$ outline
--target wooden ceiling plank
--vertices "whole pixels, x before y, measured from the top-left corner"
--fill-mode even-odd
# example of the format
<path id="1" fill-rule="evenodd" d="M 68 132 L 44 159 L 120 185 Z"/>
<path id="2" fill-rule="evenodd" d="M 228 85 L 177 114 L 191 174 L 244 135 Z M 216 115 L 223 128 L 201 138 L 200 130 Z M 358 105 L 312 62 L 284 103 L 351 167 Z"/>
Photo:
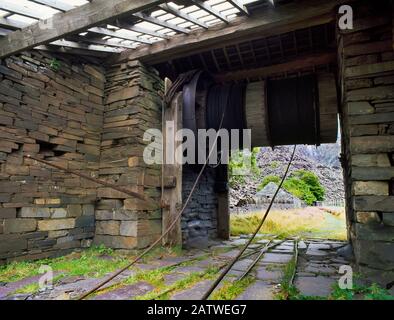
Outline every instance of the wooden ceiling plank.
<path id="1" fill-rule="evenodd" d="M 86 36 L 72 36 L 67 38 L 71 40 L 71 41 L 80 42 L 84 42 L 89 43 L 96 44 L 113 47 L 126 48 L 131 49 L 135 49 L 135 47 L 131 45 L 125 44 L 120 42 L 118 43 L 110 41 L 97 38 L 90 38 Z"/>
<path id="2" fill-rule="evenodd" d="M 68 35 L 85 31 L 90 28 L 107 23 L 116 19 L 141 11 L 146 10 L 163 2 L 165 0 L 136 0 L 132 1 L 126 0 L 96 0 L 68 11 L 58 13 L 49 18 L 30 25 L 18 31 L 13 32 L 4 38 L 0 40 L 0 58 L 1 58 L 47 43 L 66 37 Z M 0 7 L 7 1 L 1 0 Z"/>
<path id="3" fill-rule="evenodd" d="M 181 18 L 194 24 L 206 29 L 208 29 L 208 25 L 205 23 L 196 18 L 195 18 L 188 14 L 181 11 L 166 3 L 162 3 L 164 4 L 159 5 L 160 8 L 167 12 L 172 14 L 177 17 Z"/>
<path id="4" fill-rule="evenodd" d="M 117 26 L 121 28 L 140 33 L 145 34 L 156 37 L 164 39 L 169 39 L 170 37 L 164 34 L 160 33 L 156 31 L 150 30 L 149 29 L 134 25 L 133 23 L 125 22 L 126 21 L 117 20 L 115 24 Z"/>
<path id="5" fill-rule="evenodd" d="M 206 2 L 202 0 L 192 0 L 193 3 L 198 7 L 203 10 L 207 12 L 211 15 L 217 18 L 226 23 L 230 22 L 229 21 L 226 16 L 211 6 Z"/>
<path id="6" fill-rule="evenodd" d="M 2 0 L 0 3 L 0 9 L 7 11 L 11 13 L 16 14 L 35 19 L 43 19 L 47 17 L 41 13 L 36 10 L 34 10 L 23 5 L 18 4 L 14 1 Z"/>
<path id="7" fill-rule="evenodd" d="M 88 44 L 84 43 L 77 42 L 65 40 L 56 40 L 58 41 L 51 42 L 50 45 L 54 45 L 56 46 L 73 48 L 94 51 L 98 51 L 112 53 L 118 53 L 122 50 L 114 48 L 107 48 L 101 45 Z"/>
<path id="8" fill-rule="evenodd" d="M 60 47 L 48 45 L 41 45 L 36 47 L 33 49 L 39 50 L 53 52 L 58 53 L 62 53 L 78 55 L 82 55 L 91 56 L 95 57 L 102 58 L 108 57 L 109 54 L 105 52 L 95 51 L 86 50 L 73 48 L 64 47 Z"/>
<path id="9" fill-rule="evenodd" d="M 27 24 L 22 22 L 17 21 L 8 19 L 9 18 L 0 18 L 0 27 L 1 27 L 12 30 L 17 30 L 21 29 L 26 26 L 27 26 Z"/>
<path id="10" fill-rule="evenodd" d="M 144 62 L 150 64 L 154 64 L 163 62 L 190 54 L 200 53 L 211 49 L 262 38 L 294 31 L 295 30 L 326 24 L 335 21 L 335 8 L 347 0 L 301 0 L 280 6 L 274 9 L 265 9 L 255 13 L 249 17 L 244 16 L 233 20 L 227 25 L 222 23 L 212 27 L 208 30 L 200 30 L 194 31 L 187 35 L 177 35 L 165 42 L 158 42 L 149 46 L 142 46 L 133 51 L 126 50 L 119 57 L 115 57 L 108 62 L 115 63 L 129 59 L 140 59 Z"/>
<path id="11" fill-rule="evenodd" d="M 246 78 L 265 77 L 276 74 L 288 72 L 292 72 L 306 68 L 311 68 L 318 65 L 324 65 L 329 64 L 335 62 L 337 57 L 335 52 L 324 52 L 326 53 L 314 54 L 301 57 L 296 59 L 289 62 L 273 65 L 257 68 L 236 71 L 219 74 L 214 76 L 215 80 L 222 82 L 234 81 L 246 79 Z"/>
<path id="12" fill-rule="evenodd" d="M 236 8 L 243 14 L 249 15 L 249 12 L 247 8 L 238 0 L 227 0 L 232 6 Z"/>
<path id="13" fill-rule="evenodd" d="M 100 27 L 94 27 L 87 30 L 90 32 L 99 34 L 118 38 L 142 43 L 146 44 L 150 44 L 153 42 L 139 38 L 139 37 L 128 34 L 126 31 L 122 30 L 117 30 L 115 31 Z"/>
<path id="14" fill-rule="evenodd" d="M 75 6 L 69 4 L 61 1 L 55 0 L 28 0 L 30 1 L 39 4 L 44 5 L 63 12 L 73 9 Z"/>
<path id="15" fill-rule="evenodd" d="M 185 34 L 189 34 L 190 32 L 191 31 L 187 29 L 176 25 L 172 23 L 167 22 L 163 20 L 158 19 L 150 16 L 144 13 L 137 13 L 133 15 L 136 17 L 137 17 L 142 20 L 165 28 L 181 33 Z"/>

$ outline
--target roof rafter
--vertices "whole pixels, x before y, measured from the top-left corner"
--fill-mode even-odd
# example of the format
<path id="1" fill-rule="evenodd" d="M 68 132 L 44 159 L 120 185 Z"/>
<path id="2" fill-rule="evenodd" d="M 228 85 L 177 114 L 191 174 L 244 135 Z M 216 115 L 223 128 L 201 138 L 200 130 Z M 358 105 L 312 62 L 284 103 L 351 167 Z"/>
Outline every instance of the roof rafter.
<path id="1" fill-rule="evenodd" d="M 220 12 L 211 6 L 207 3 L 201 0 L 192 0 L 192 1 L 195 5 L 201 9 L 206 11 L 210 14 L 214 16 L 224 22 L 227 23 L 229 22 L 225 15 L 224 15 Z"/>
<path id="2" fill-rule="evenodd" d="M 96 0 L 68 11 L 58 13 L 49 18 L 30 25 L 20 30 L 12 32 L 7 36 L 0 40 L 0 58 L 50 42 L 63 38 L 68 35 L 75 33 L 86 31 L 88 29 L 128 15 L 149 9 L 164 2 L 164 0 L 136 0 L 132 1 L 126 0 Z M 5 0 L 2 0 L 0 7 L 5 3 L 9 2 Z"/>
<path id="3" fill-rule="evenodd" d="M 27 25 L 26 23 L 21 22 L 13 20 L 11 20 L 7 18 L 0 18 L 0 27 L 6 28 L 12 30 L 16 30 L 21 29 Z"/>
<path id="4" fill-rule="evenodd" d="M 240 2 L 239 0 L 226 0 L 230 3 L 242 13 L 247 14 L 245 15 L 249 15 L 249 12 L 247 8 L 241 3 Z"/>
<path id="5" fill-rule="evenodd" d="M 97 45 L 91 44 L 93 45 L 88 44 L 71 41 L 63 40 L 57 40 L 55 41 L 50 43 L 50 45 L 54 45 L 56 46 L 74 48 L 88 50 L 105 52 L 112 53 L 119 53 L 120 49 L 111 48 L 107 48 L 101 45 Z"/>
<path id="6" fill-rule="evenodd" d="M 266 77 L 271 75 L 294 71 L 302 69 L 319 65 L 324 65 L 329 64 L 335 62 L 337 57 L 335 52 L 325 52 L 317 54 L 312 54 L 300 57 L 288 62 L 257 68 L 236 71 L 216 74 L 214 77 L 218 82 L 222 82 L 235 81 L 242 80 L 246 78 L 251 78 Z"/>
<path id="7" fill-rule="evenodd" d="M 44 19 L 48 16 L 46 16 L 36 10 L 32 9 L 20 4 L 6 0 L 2 0 L 0 3 L 0 9 L 7 11 L 11 13 L 16 14 L 35 19 Z"/>
<path id="8" fill-rule="evenodd" d="M 142 20 L 162 27 L 167 28 L 171 30 L 185 34 L 188 34 L 190 31 L 188 29 L 184 28 L 172 23 L 162 20 L 152 17 L 144 13 L 138 13 L 134 14 L 134 16 Z"/>
<path id="9" fill-rule="evenodd" d="M 75 8 L 73 5 L 68 4 L 68 3 L 56 0 L 31 0 L 29 1 L 44 5 L 51 8 L 59 10 L 64 12 L 72 9 Z"/>
<path id="10" fill-rule="evenodd" d="M 150 46 L 142 46 L 135 50 L 131 51 L 127 50 L 121 53 L 119 57 L 114 57 L 113 62 L 117 62 L 127 59 L 139 59 L 144 62 L 151 64 L 159 63 L 187 55 L 191 53 L 199 53 L 211 49 L 231 45 L 244 41 L 257 39 L 269 36 L 328 23 L 335 20 L 335 8 L 342 3 L 350 0 L 301 0 L 275 8 L 265 9 L 250 16 L 239 17 L 228 24 L 219 24 L 207 30 L 200 30 L 194 31 L 187 35 L 176 35 L 168 41 L 155 43 Z"/>
<path id="11" fill-rule="evenodd" d="M 160 8 L 167 12 L 172 14 L 177 17 L 181 18 L 196 25 L 197 25 L 206 29 L 208 29 L 208 25 L 205 23 L 197 19 L 188 14 L 181 11 L 166 3 L 162 3 L 164 4 L 159 5 Z"/>
<path id="12" fill-rule="evenodd" d="M 138 42 L 146 44 L 151 44 L 152 42 L 151 41 L 142 39 L 136 36 L 130 35 L 127 31 L 123 30 L 119 30 L 113 31 L 105 28 L 99 27 L 96 27 L 88 29 L 89 32 L 91 32 L 117 38 Z"/>
<path id="13" fill-rule="evenodd" d="M 134 24 L 127 22 L 119 20 L 117 20 L 115 24 L 119 27 L 125 29 L 132 31 L 157 37 L 165 39 L 169 39 L 169 36 L 166 35 L 158 32 L 157 31 L 149 30 L 149 29 L 134 25 Z"/>
<path id="14" fill-rule="evenodd" d="M 77 42 L 84 42 L 93 44 L 97 44 L 106 46 L 124 48 L 135 49 L 135 46 L 127 44 L 120 42 L 115 42 L 107 40 L 104 40 L 99 37 L 91 37 L 90 34 L 89 35 L 83 36 L 71 36 L 66 38 L 70 40 Z"/>

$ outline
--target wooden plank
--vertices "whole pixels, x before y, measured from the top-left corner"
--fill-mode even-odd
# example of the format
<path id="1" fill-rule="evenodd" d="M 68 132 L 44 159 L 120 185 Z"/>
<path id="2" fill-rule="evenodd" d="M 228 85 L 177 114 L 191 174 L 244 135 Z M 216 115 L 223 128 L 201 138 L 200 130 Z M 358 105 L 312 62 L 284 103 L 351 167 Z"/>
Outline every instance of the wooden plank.
<path id="1" fill-rule="evenodd" d="M 106 58 L 110 54 L 106 52 L 92 51 L 80 49 L 63 47 L 59 47 L 47 45 L 41 45 L 34 48 L 34 49 L 38 50 L 54 52 L 61 53 L 72 54 L 86 56 L 84 55 L 89 56 L 101 58 Z"/>
<path id="2" fill-rule="evenodd" d="M 246 7 L 238 0 L 227 0 L 227 1 L 240 11 L 240 12 L 244 14 L 249 15 L 249 13 Z"/>
<path id="3" fill-rule="evenodd" d="M 124 48 L 135 49 L 135 46 L 126 44 L 119 42 L 119 43 L 101 39 L 102 38 L 91 38 L 88 36 L 71 36 L 66 39 L 77 42 L 84 42 L 89 43 L 102 45 L 106 46 Z"/>
<path id="4" fill-rule="evenodd" d="M 6 36 L 12 32 L 11 30 L 7 29 L 0 28 L 0 36 Z"/>
<path id="5" fill-rule="evenodd" d="M 314 66 L 328 64 L 336 61 L 336 53 L 332 52 L 327 53 L 314 54 L 298 58 L 289 62 L 259 68 L 243 70 L 219 74 L 215 76 L 216 81 L 221 82 L 240 80 L 251 78 L 266 77 L 271 75 L 294 71 Z"/>
<path id="6" fill-rule="evenodd" d="M 139 11 L 148 9 L 163 2 L 163 0 L 137 0 L 133 1 L 125 0 L 96 0 L 92 2 L 63 13 L 58 13 L 47 19 L 40 21 L 18 31 L 12 33 L 0 41 L 0 58 L 26 50 L 42 44 L 54 41 L 63 38 L 69 34 L 81 32 L 96 26 Z"/>
<path id="7" fill-rule="evenodd" d="M 196 6 L 214 16 L 222 21 L 226 23 L 230 22 L 229 21 L 226 16 L 211 6 L 206 2 L 201 0 L 192 0 L 192 1 Z"/>
<path id="8" fill-rule="evenodd" d="M 1 27 L 12 30 L 17 30 L 27 26 L 29 24 L 21 22 L 13 20 L 11 20 L 7 18 L 0 18 L 0 27 Z"/>
<path id="9" fill-rule="evenodd" d="M 229 191 L 227 188 L 227 191 L 217 193 L 218 206 L 217 213 L 217 234 L 219 239 L 228 240 L 230 237 L 230 226 L 229 195 Z"/>
<path id="10" fill-rule="evenodd" d="M 205 23 L 196 18 L 195 18 L 190 15 L 185 13 L 166 3 L 164 3 L 159 6 L 159 7 L 165 11 L 172 14 L 177 17 L 181 18 L 194 24 L 206 29 L 208 29 L 208 25 Z"/>
<path id="11" fill-rule="evenodd" d="M 151 42 L 147 40 L 142 39 L 136 36 L 130 35 L 127 31 L 121 30 L 113 31 L 105 28 L 99 27 L 94 27 L 87 30 L 90 32 L 104 35 L 118 38 L 126 40 L 138 42 L 146 44 L 151 44 Z"/>
<path id="12" fill-rule="evenodd" d="M 175 178 L 175 187 L 171 188 L 168 187 L 163 189 L 162 198 L 162 205 L 163 209 L 162 224 L 163 232 L 174 222 L 179 211 L 182 205 L 182 164 L 176 162 L 173 164 L 164 163 L 162 169 L 163 182 Z M 167 141 L 167 139 L 171 139 L 174 143 L 174 150 L 171 150 L 165 142 L 163 145 L 163 155 L 170 154 L 168 155 L 173 156 L 181 142 L 175 140 L 175 133 L 182 128 L 182 94 L 178 93 L 168 107 L 165 107 L 162 126 L 163 130 L 163 142 Z M 163 245 L 167 245 L 171 246 L 178 245 L 182 243 L 181 223 L 180 218 L 172 230 L 163 240 Z M 170 127 L 166 121 L 173 121 L 174 126 Z M 169 80 L 166 81 L 165 92 L 169 87 Z M 181 153 L 176 156 L 181 157 Z"/>
<path id="13" fill-rule="evenodd" d="M 191 32 L 189 35 L 178 35 L 166 42 L 158 42 L 149 47 L 143 46 L 133 51 L 127 51 L 122 54 L 111 62 L 119 62 L 129 59 L 139 59 L 145 63 L 152 64 L 163 62 L 190 54 L 195 54 L 216 48 L 247 41 L 285 33 L 301 29 L 324 24 L 335 21 L 336 17 L 334 8 L 346 0 L 340 0 L 336 1 L 332 0 L 302 0 L 284 5 L 274 9 L 268 9 L 257 11 L 250 17 L 241 17 L 233 20 L 228 24 L 221 23 L 212 27 L 208 30 L 199 30 Z"/>
<path id="14" fill-rule="evenodd" d="M 17 14 L 31 18 L 36 19 L 44 19 L 48 17 L 48 15 L 45 15 L 27 6 L 19 4 L 14 1 L 2 0 L 0 3 L 0 9 L 7 11 L 11 13 Z"/>
<path id="15" fill-rule="evenodd" d="M 44 5 L 51 8 L 59 10 L 63 12 L 76 8 L 74 6 L 64 2 L 56 0 L 31 0 L 29 1 Z"/>
<path id="16" fill-rule="evenodd" d="M 189 34 L 190 30 L 187 29 L 176 25 L 177 24 L 170 23 L 166 21 L 155 18 L 148 15 L 144 13 L 138 13 L 134 14 L 134 16 L 142 20 L 171 30 L 184 34 Z"/>
<path id="17" fill-rule="evenodd" d="M 103 46 L 99 45 L 91 45 L 83 43 L 73 42 L 75 41 L 60 40 L 56 40 L 58 41 L 51 42 L 50 45 L 73 48 L 88 50 L 93 51 L 98 51 L 112 53 L 118 53 L 122 51 L 119 49 L 111 48 L 107 48 Z"/>
<path id="18" fill-rule="evenodd" d="M 166 35 L 149 29 L 134 25 L 134 24 L 119 20 L 117 20 L 115 24 L 119 27 L 125 29 L 136 32 L 149 35 L 160 38 L 165 39 L 169 39 L 170 37 Z"/>

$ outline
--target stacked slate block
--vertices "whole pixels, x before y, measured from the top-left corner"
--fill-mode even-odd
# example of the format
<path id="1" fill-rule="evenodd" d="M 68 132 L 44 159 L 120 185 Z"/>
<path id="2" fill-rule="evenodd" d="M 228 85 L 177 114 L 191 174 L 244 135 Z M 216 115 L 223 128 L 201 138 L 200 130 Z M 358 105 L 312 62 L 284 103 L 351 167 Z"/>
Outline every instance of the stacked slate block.
<path id="1" fill-rule="evenodd" d="M 146 164 L 143 159 L 144 149 L 150 142 L 143 139 L 144 134 L 147 129 L 161 129 L 161 99 L 160 95 L 163 91 L 163 84 L 155 70 L 145 67 L 137 61 L 130 61 L 119 65 L 115 65 L 107 69 L 106 78 L 104 120 L 101 147 L 101 157 L 99 173 L 99 178 L 110 182 L 146 196 L 151 200 L 145 202 L 109 188 L 99 187 L 98 192 L 98 201 L 96 209 L 96 228 L 95 243 L 102 244 L 115 249 L 138 249 L 146 247 L 160 236 L 162 231 L 160 202 L 161 166 Z M 156 145 L 161 150 L 161 141 Z"/>
<path id="2" fill-rule="evenodd" d="M 217 195 L 214 190 L 215 182 L 215 169 L 207 167 L 202 175 L 189 203 L 184 212 L 181 219 L 182 238 L 183 244 L 187 247 L 198 246 L 202 246 L 207 243 L 210 239 L 217 239 L 217 216 L 218 206 Z M 184 204 L 196 180 L 198 173 L 189 166 L 184 165 L 182 175 L 182 198 Z"/>
<path id="3" fill-rule="evenodd" d="M 74 249 L 89 246 L 94 234 L 94 211 L 97 194 L 97 185 L 59 170 L 47 167 L 23 156 L 30 154 L 70 169 L 83 172 L 97 178 L 99 171 L 100 145 L 103 114 L 103 103 L 105 76 L 102 68 L 80 60 L 74 61 L 62 56 L 54 56 L 35 51 L 23 53 L 0 61 L 0 264 L 15 259 L 35 259 L 64 254 Z"/>
<path id="4" fill-rule="evenodd" d="M 338 36 L 340 72 L 340 83 L 342 94 L 343 157 L 348 205 L 347 215 L 350 237 L 353 244 L 355 256 L 361 271 L 372 274 L 380 274 L 392 280 L 394 276 L 394 63 L 393 40 L 393 24 L 392 8 L 385 0 L 380 3 L 367 4 L 362 2 L 352 4 L 355 19 L 353 30 L 338 30 Z"/>

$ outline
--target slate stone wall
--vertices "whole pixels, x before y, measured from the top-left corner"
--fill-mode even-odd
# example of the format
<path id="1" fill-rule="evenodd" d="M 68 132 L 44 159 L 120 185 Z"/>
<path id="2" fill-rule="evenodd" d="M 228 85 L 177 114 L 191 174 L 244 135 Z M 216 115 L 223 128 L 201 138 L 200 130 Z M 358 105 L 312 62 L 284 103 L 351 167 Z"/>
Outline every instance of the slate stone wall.
<path id="1" fill-rule="evenodd" d="M 345 31 L 338 30 L 340 81 L 342 96 L 341 120 L 343 129 L 343 162 L 345 169 L 345 176 L 347 200 L 347 215 L 350 238 L 353 244 L 356 259 L 361 270 L 378 273 L 385 269 L 384 275 L 393 278 L 394 272 L 394 111 L 394 63 L 393 40 L 393 22 L 392 7 L 387 0 L 377 3 L 369 4 L 365 2 L 353 3 L 354 17 L 354 29 Z"/>
<path id="2" fill-rule="evenodd" d="M 161 165 L 147 165 L 143 159 L 144 148 L 151 142 L 143 141 L 144 132 L 148 129 L 161 129 L 161 99 L 159 93 L 163 91 L 163 84 L 155 70 L 146 67 L 136 61 L 132 61 L 109 68 L 106 73 L 107 84 L 105 90 L 106 97 L 105 101 L 104 120 L 101 145 L 101 158 L 99 172 L 100 178 L 144 195 L 152 200 L 145 202 L 109 188 L 98 188 L 98 201 L 96 209 L 96 233 L 94 243 L 102 243 L 109 247 L 117 249 L 138 249 L 146 247 L 161 235 L 161 211 L 160 207 Z M 156 146 L 161 148 L 160 143 Z"/>
<path id="3" fill-rule="evenodd" d="M 217 238 L 217 195 L 214 190 L 215 180 L 215 174 L 214 169 L 207 167 L 202 175 L 189 204 L 185 210 L 182 217 L 181 222 L 183 245 L 188 246 L 192 246 L 197 243 L 203 243 L 211 239 Z M 196 179 L 198 174 L 188 166 L 184 164 L 182 175 L 182 195 L 183 203 L 185 202 Z"/>
<path id="4" fill-rule="evenodd" d="M 15 259 L 38 259 L 64 254 L 75 248 L 89 246 L 94 234 L 94 207 L 97 194 L 97 185 L 83 179 L 44 165 L 22 156 L 30 154 L 65 167 L 97 177 L 99 168 L 100 144 L 103 114 L 104 70 L 78 57 L 74 59 L 30 51 L 0 61 L 0 264 Z"/>

